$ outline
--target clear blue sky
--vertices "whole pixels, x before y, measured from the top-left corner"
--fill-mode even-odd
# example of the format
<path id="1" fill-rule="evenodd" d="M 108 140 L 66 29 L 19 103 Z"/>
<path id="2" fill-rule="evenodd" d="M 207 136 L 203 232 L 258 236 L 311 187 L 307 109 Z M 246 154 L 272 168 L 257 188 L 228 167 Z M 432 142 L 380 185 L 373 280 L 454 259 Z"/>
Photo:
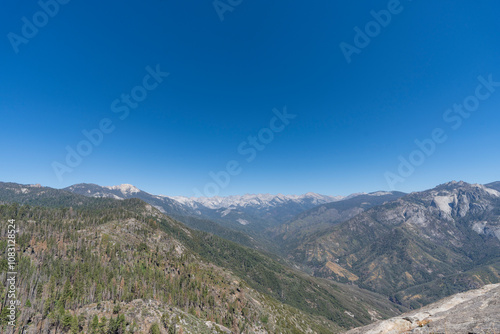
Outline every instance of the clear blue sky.
<path id="1" fill-rule="evenodd" d="M 38 13 L 42 9 L 36 1 L 5 1 L 0 16 L 0 110 L 2 122 L 0 164 L 1 181 L 37 183 L 58 188 L 81 182 L 109 185 L 129 183 L 152 193 L 193 196 L 195 187 L 201 191 L 211 180 L 209 173 L 224 170 L 228 161 L 237 161 L 242 172 L 231 177 L 228 186 L 218 186 L 219 195 L 254 193 L 304 193 L 310 191 L 331 195 L 387 189 L 386 171 L 398 175 L 399 156 L 407 158 L 418 148 L 413 141 L 431 138 L 433 129 L 442 128 L 447 139 L 401 182 L 395 182 L 395 189 L 403 191 L 421 190 L 452 180 L 483 183 L 500 180 L 500 86 L 457 127 L 457 121 L 442 119 L 447 109 L 475 94 L 479 76 L 500 81 L 499 1 L 444 0 L 440 1 L 402 0 L 397 9 L 391 1 L 342 2 L 327 0 L 309 2 L 245 0 L 223 13 L 222 22 L 211 1 L 181 1 L 163 0 L 98 2 L 73 0 L 61 5 L 53 17 Z M 85 138 L 81 131 L 98 128 L 101 120 L 108 118 L 115 131 L 103 135 L 102 141 L 71 170 L 57 177 L 53 162 L 66 165 L 66 147 L 76 148 Z M 348 63 L 339 45 L 343 42 L 355 46 L 355 26 L 362 28 L 374 19 L 370 12 L 389 8 L 393 9 L 390 22 L 375 32 L 368 45 L 352 54 Z M 113 111 L 111 104 L 123 94 L 144 92 L 143 81 L 149 65 L 153 71 L 159 63 L 160 70 L 170 74 L 157 85 L 152 77 L 147 83 L 155 86 L 127 117 Z M 271 142 L 268 129 L 260 132 L 269 142 L 253 156 L 247 138 L 270 126 L 276 107 L 281 113 L 285 105 L 289 114 L 298 115 L 283 128 L 277 120 Z M 24 25 L 23 17 L 40 25 L 36 34 Z M 126 103 L 118 100 L 115 110 Z"/>

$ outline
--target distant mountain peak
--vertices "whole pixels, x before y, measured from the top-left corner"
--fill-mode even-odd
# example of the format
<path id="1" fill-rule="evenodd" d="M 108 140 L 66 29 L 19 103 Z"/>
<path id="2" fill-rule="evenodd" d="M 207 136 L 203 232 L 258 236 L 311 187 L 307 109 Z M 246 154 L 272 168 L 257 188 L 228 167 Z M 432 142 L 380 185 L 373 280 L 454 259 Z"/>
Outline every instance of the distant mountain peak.
<path id="1" fill-rule="evenodd" d="M 478 190 L 486 192 L 491 195 L 496 197 L 500 197 L 500 192 L 492 187 L 489 187 L 489 185 L 477 184 L 472 184 L 462 181 L 452 181 L 440 185 L 435 188 L 430 190 L 431 194 L 433 192 L 435 193 L 439 191 L 445 191 L 451 194 L 456 194 L 459 190 L 472 191 L 478 191 Z"/>
<path id="2" fill-rule="evenodd" d="M 125 195 L 136 193 L 139 193 L 141 190 L 130 184 L 120 184 L 122 185 L 108 186 L 103 187 L 112 190 L 118 190 Z"/>
<path id="3" fill-rule="evenodd" d="M 467 183 L 461 180 L 459 181 L 453 180 L 445 184 L 455 185 L 459 185 L 461 186 L 467 184 Z"/>
<path id="4" fill-rule="evenodd" d="M 279 194 L 275 195 L 271 194 L 249 194 L 225 196 L 203 197 L 165 196 L 180 203 L 194 207 L 200 204 L 211 209 L 216 209 L 234 207 L 259 206 L 270 207 L 285 202 L 299 202 L 304 200 L 308 200 L 318 205 L 324 203 L 337 201 L 345 198 L 341 196 L 331 196 L 323 195 L 311 192 L 307 193 L 302 195 L 287 195 Z"/>

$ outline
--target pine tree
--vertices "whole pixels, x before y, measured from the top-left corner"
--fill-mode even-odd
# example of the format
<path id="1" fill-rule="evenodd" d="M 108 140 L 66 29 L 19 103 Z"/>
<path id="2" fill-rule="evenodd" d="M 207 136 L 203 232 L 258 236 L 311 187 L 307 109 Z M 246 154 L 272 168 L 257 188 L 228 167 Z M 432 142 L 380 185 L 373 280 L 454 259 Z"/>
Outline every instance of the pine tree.
<path id="1" fill-rule="evenodd" d="M 81 332 L 81 329 L 79 325 L 78 317 L 76 315 L 72 318 L 71 325 L 71 333 L 73 334 L 77 334 Z"/>
<path id="2" fill-rule="evenodd" d="M 73 317 L 69 314 L 64 314 L 62 317 L 61 325 L 63 330 L 66 331 L 67 331 L 71 328 L 73 320 Z"/>
<path id="3" fill-rule="evenodd" d="M 99 316 L 95 315 L 90 325 L 90 333 L 92 334 L 96 334 L 98 333 L 99 321 L 98 317 Z"/>
<path id="4" fill-rule="evenodd" d="M 150 334 L 161 334 L 160 329 L 158 323 L 154 323 L 151 327 L 150 330 Z"/>
<path id="5" fill-rule="evenodd" d="M 106 317 L 104 316 L 103 316 L 100 321 L 98 327 L 98 331 L 96 331 L 100 334 L 106 334 L 107 328 L 107 322 L 108 322 Z"/>

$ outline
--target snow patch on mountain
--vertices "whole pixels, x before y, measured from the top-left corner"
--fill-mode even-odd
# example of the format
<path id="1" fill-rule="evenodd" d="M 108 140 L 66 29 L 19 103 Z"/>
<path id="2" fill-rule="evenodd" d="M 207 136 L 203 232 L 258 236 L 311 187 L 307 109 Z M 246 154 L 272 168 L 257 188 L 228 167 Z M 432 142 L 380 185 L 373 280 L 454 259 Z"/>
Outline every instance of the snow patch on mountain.
<path id="1" fill-rule="evenodd" d="M 234 208 L 229 208 L 225 210 L 221 213 L 221 216 L 223 217 L 230 213 L 233 209 Z"/>
<path id="2" fill-rule="evenodd" d="M 152 205 L 161 212 L 165 214 L 166 212 L 163 208 L 162 206 Z"/>
<path id="3" fill-rule="evenodd" d="M 201 205 L 207 208 L 214 209 L 244 207 L 271 207 L 288 202 L 294 202 L 299 203 L 305 201 L 309 201 L 316 205 L 337 201 L 344 199 L 344 196 L 329 196 L 312 193 L 308 193 L 301 195 L 287 195 L 279 194 L 275 195 L 269 194 L 255 194 L 235 195 L 224 197 L 219 196 L 209 197 L 191 197 L 177 196 L 167 197 L 185 205 L 195 208 L 199 207 Z M 227 215 L 227 209 L 222 215 Z"/>
<path id="4" fill-rule="evenodd" d="M 368 193 L 364 192 L 360 192 L 351 194 L 345 197 L 339 196 L 337 197 L 342 197 L 338 200 L 345 200 L 350 199 L 355 197 L 364 195 L 371 196 L 382 196 L 391 195 L 392 193 L 393 192 L 382 191 L 378 191 L 376 192 Z"/>
<path id="5" fill-rule="evenodd" d="M 98 192 L 93 194 L 89 197 L 100 198 L 110 198 L 118 200 L 124 200 L 124 198 L 116 195 L 115 194 L 105 193 Z"/>
<path id="6" fill-rule="evenodd" d="M 249 223 L 247 220 L 239 218 L 238 220 L 237 218 L 237 222 L 238 222 L 243 225 L 248 225 Z"/>
<path id="7" fill-rule="evenodd" d="M 391 192 L 382 191 L 378 191 L 378 192 L 369 193 L 368 195 L 373 196 L 380 196 L 391 195 Z"/>
<path id="8" fill-rule="evenodd" d="M 110 186 L 103 187 L 112 190 L 119 190 L 122 194 L 127 195 L 137 193 L 141 192 L 140 191 L 140 190 L 134 186 L 130 184 L 120 184 L 122 185 Z"/>

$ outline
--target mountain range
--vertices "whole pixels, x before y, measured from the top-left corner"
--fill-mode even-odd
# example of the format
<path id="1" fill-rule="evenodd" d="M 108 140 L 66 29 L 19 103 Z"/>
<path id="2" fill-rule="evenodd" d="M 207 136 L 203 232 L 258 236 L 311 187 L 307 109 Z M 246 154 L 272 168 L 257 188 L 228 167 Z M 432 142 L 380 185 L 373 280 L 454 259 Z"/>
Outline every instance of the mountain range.
<path id="1" fill-rule="evenodd" d="M 124 199 L 89 197 L 66 191 L 33 185 L 22 185 L 11 183 L 0 183 L 0 220 L 14 219 L 19 229 L 16 249 L 18 268 L 17 297 L 21 306 L 16 322 L 22 333 L 82 332 L 97 333 L 144 333 L 149 332 L 168 333 L 277 333 L 335 333 L 379 319 L 400 313 L 404 308 L 375 293 L 352 286 L 312 277 L 295 269 L 283 265 L 261 253 L 208 233 L 191 229 L 138 198 Z M 5 283 L 7 266 L 5 256 L 0 263 L 0 277 Z M 8 309 L 3 306 L 0 312 L 1 325 L 8 333 L 5 319 Z M 6 249 L 7 241 L 6 230 L 2 229 L 1 248 Z M 2 300 L 6 301 L 6 290 L 2 287 L 0 293 Z"/>
<path id="2" fill-rule="evenodd" d="M 274 240 L 281 242 L 286 249 L 288 250 L 294 247 L 303 240 L 308 237 L 315 234 L 321 234 L 321 231 L 327 229 L 332 226 L 350 219 L 372 207 L 396 200 L 407 194 L 400 192 L 375 192 L 370 194 L 360 193 L 351 195 L 339 201 L 322 204 L 298 214 L 292 219 L 271 230 Z"/>
<path id="3" fill-rule="evenodd" d="M 224 228 L 237 229 L 251 238 L 250 246 L 277 255 L 279 259 L 312 275 L 359 286 L 388 296 L 394 301 L 407 307 L 419 307 L 451 294 L 489 283 L 499 282 L 500 262 L 500 203 L 499 182 L 481 185 L 453 181 L 429 190 L 408 194 L 397 192 L 358 193 L 345 197 L 330 197 L 310 193 L 302 196 L 262 195 L 235 196 L 228 198 L 176 198 L 183 212 L 217 223 Z M 249 216 L 253 217 L 246 226 L 234 222 Z M 425 286 L 425 293 L 417 293 L 418 289 Z M 175 196 L 165 199 L 176 200 Z"/>
<path id="4" fill-rule="evenodd" d="M 389 192 L 359 193 L 344 197 L 309 193 L 302 195 L 249 195 L 211 198 L 191 198 L 150 194 L 130 185 L 106 186 L 79 184 L 63 189 L 0 182 L 0 214 L 2 220 L 15 219 L 19 222 L 18 255 L 22 277 L 19 288 L 23 307 L 18 319 L 27 333 L 85 331 L 98 333 L 100 327 L 112 332 L 151 332 L 226 333 L 338 333 L 430 304 L 453 294 L 500 282 L 500 181 L 484 185 L 453 181 L 425 191 L 409 193 Z M 6 262 L 2 259 L 0 277 L 5 281 Z M 0 246 L 6 245 L 6 231 L 2 230 Z M 5 300 L 6 290 L 1 289 L 0 296 Z"/>
<path id="5" fill-rule="evenodd" d="M 77 184 L 66 188 L 64 190 L 89 197 L 121 199 L 139 198 L 152 205 L 162 212 L 177 219 L 190 227 L 214 234 L 250 247 L 263 250 L 268 250 L 274 253 L 279 252 L 266 230 L 274 228 L 292 218 L 296 215 L 321 204 L 342 200 L 346 197 L 338 196 L 329 196 L 312 193 L 301 195 L 290 195 L 250 194 L 239 196 L 217 197 L 208 198 L 204 197 L 191 197 L 156 195 L 150 194 L 128 184 L 113 186 L 101 186 L 93 184 Z"/>
<path id="6" fill-rule="evenodd" d="M 155 206 L 161 211 L 174 216 L 191 216 L 216 221 L 228 227 L 239 227 L 246 226 L 250 229 L 255 230 L 269 227 L 286 221 L 295 215 L 321 204 L 342 200 L 343 196 L 329 196 L 312 193 L 301 195 L 292 195 L 250 194 L 239 196 L 217 197 L 191 197 L 156 195 L 149 194 L 129 184 L 102 187 L 94 184 L 77 184 L 64 189 L 84 196 L 97 197 L 105 197 L 118 199 L 139 198 Z"/>
<path id="7" fill-rule="evenodd" d="M 488 283 L 499 282 L 500 264 L 500 193 L 495 189 L 482 185 L 474 185 L 463 182 L 451 182 L 427 191 L 412 193 L 394 201 L 373 207 L 343 223 L 335 225 L 317 235 L 305 239 L 288 254 L 294 261 L 310 268 L 315 275 L 342 281 L 353 281 L 360 286 L 389 295 L 398 302 L 411 307 L 418 307 L 450 294 Z"/>

